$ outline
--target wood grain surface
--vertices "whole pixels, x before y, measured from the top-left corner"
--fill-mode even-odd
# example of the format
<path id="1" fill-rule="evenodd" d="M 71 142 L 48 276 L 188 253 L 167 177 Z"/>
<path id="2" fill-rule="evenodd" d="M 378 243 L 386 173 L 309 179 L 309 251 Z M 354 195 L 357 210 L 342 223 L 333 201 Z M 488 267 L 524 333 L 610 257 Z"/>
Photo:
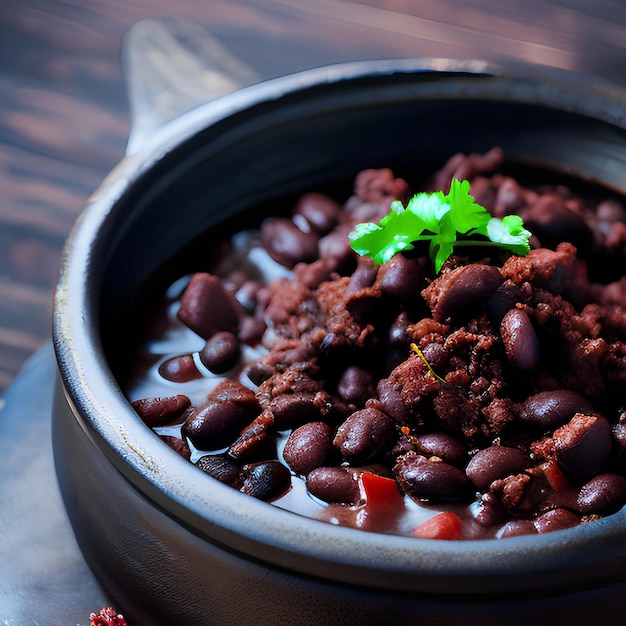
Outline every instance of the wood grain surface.
<path id="1" fill-rule="evenodd" d="M 354 0 L 176 0 L 0 0 L 0 397 L 30 355 L 50 339 L 52 297 L 63 243 L 89 196 L 123 155 L 130 128 L 130 112 L 120 56 L 120 44 L 127 29 L 142 18 L 167 16 L 191 19 L 208 30 L 221 44 L 261 78 L 271 78 L 302 69 L 340 61 L 386 57 L 419 56 L 478 58 L 502 64 L 533 63 L 581 72 L 587 80 L 604 80 L 626 87 L 626 2 L 622 0 Z"/>

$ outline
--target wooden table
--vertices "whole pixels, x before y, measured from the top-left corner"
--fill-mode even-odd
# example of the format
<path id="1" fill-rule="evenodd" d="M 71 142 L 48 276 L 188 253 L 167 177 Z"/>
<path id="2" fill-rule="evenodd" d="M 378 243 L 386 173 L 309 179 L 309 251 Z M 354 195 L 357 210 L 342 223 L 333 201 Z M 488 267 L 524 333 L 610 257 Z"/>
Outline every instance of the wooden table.
<path id="1" fill-rule="evenodd" d="M 63 243 L 86 200 L 111 168 L 123 157 L 130 126 L 130 114 L 119 54 L 121 37 L 134 22 L 151 15 L 190 18 L 207 28 L 216 40 L 260 78 L 268 78 L 323 64 L 376 57 L 421 56 L 473 57 L 506 64 L 515 61 L 537 63 L 576 71 L 626 86 L 626 2 L 622 0 L 483 0 L 358 0 L 209 0 L 73 0 L 1 0 L 0 5 L 0 396 L 8 388 L 27 358 L 50 339 L 51 302 Z"/>

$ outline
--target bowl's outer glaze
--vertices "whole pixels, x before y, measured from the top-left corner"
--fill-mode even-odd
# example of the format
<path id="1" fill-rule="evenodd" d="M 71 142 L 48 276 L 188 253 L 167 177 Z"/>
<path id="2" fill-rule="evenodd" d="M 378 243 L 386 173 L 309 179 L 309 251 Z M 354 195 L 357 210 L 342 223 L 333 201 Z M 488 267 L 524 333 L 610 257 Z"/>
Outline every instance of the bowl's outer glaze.
<path id="1" fill-rule="evenodd" d="M 457 543 L 384 536 L 308 520 L 245 496 L 207 477 L 171 450 L 147 429 L 125 400 L 113 375 L 124 367 L 119 357 L 135 333 L 127 312 L 139 303 L 140 288 L 163 264 L 191 246 L 196 234 L 235 218 L 252 205 L 352 177 L 363 167 L 436 167 L 454 152 L 483 152 L 499 144 L 510 160 L 576 174 L 623 192 L 626 184 L 626 99 L 621 93 L 559 80 L 494 76 L 478 62 L 458 63 L 417 59 L 350 64 L 320 69 L 250 87 L 210 103 L 172 121 L 142 150 L 126 157 L 93 196 L 68 240 L 55 301 L 54 342 L 60 372 L 53 413 L 53 442 L 58 478 L 68 513 L 85 558 L 117 605 L 134 624 L 406 623 L 421 619 L 442 623 L 518 623 L 563 615 L 564 608 L 578 619 L 596 617 L 626 607 L 626 511 L 579 528 L 533 537 Z"/>

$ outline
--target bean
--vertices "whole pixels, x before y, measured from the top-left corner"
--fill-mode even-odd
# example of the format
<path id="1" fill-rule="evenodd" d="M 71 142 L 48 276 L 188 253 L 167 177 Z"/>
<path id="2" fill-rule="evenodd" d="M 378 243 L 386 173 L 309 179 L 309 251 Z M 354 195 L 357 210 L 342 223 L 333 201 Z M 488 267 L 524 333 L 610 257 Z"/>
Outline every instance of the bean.
<path id="1" fill-rule="evenodd" d="M 291 432 L 283 450 L 283 458 L 292 471 L 300 475 L 306 475 L 312 470 L 325 464 L 329 458 L 332 451 L 332 431 L 329 425 L 319 421 L 306 423 Z"/>
<path id="2" fill-rule="evenodd" d="M 264 411 L 250 424 L 242 431 L 240 435 L 228 449 L 228 454 L 237 460 L 249 462 L 266 459 L 275 459 L 277 456 L 276 439 L 276 435 L 273 416 L 269 413 Z"/>
<path id="3" fill-rule="evenodd" d="M 352 461 L 363 462 L 372 459 L 389 450 L 398 436 L 394 421 L 384 413 L 374 408 L 365 408 L 352 414 L 340 425 L 334 438 L 333 443 L 345 458 Z"/>
<path id="4" fill-rule="evenodd" d="M 283 495 L 291 487 L 291 475 L 288 469 L 281 463 L 275 460 L 271 460 L 250 465 L 245 465 L 242 469 L 243 483 L 239 491 L 265 501 L 271 501 Z"/>
<path id="5" fill-rule="evenodd" d="M 521 301 L 522 297 L 522 292 L 520 286 L 508 280 L 503 283 L 487 301 L 485 305 L 485 309 L 491 320 L 499 325 L 505 315 L 509 310 L 514 309 L 517 303 Z"/>
<path id="6" fill-rule="evenodd" d="M 524 310 L 513 308 L 505 314 L 500 325 L 500 332 L 503 342 L 506 355 L 510 363 L 515 367 L 521 370 L 532 370 L 537 366 L 541 352 L 539 340 L 529 316 Z"/>
<path id="7" fill-rule="evenodd" d="M 577 500 L 577 505 L 580 512 L 586 515 L 594 514 L 601 515 L 607 515 L 617 512 L 626 502 L 626 477 L 617 474 L 609 473 L 605 473 L 596 476 L 583 485 L 579 492 Z"/>
<path id="8" fill-rule="evenodd" d="M 434 502 L 453 500 L 467 497 L 471 491 L 470 482 L 464 472 L 457 468 L 442 461 L 433 461 L 414 452 L 410 452 L 399 458 L 393 470 L 403 491 L 416 500 L 428 500 Z"/>
<path id="9" fill-rule="evenodd" d="M 316 400 L 315 394 L 311 393 L 303 393 L 295 394 L 281 394 L 272 399 L 268 407 L 274 418 L 277 430 L 283 430 L 296 427 L 308 421 L 320 419 L 320 412 Z"/>
<path id="10" fill-rule="evenodd" d="M 273 217 L 264 219 L 261 225 L 260 234 L 261 241 L 271 258 L 278 263 L 292 269 L 297 262 L 310 262 L 316 259 L 318 255 L 318 246 L 319 236 L 312 232 L 305 233 L 296 226 L 291 219 L 280 217 Z"/>
<path id="11" fill-rule="evenodd" d="M 303 217 L 312 229 L 321 234 L 325 234 L 329 232 L 334 228 L 338 221 L 343 209 L 341 205 L 333 199 L 326 195 L 321 193 L 312 192 L 303 195 L 298 201 L 294 209 L 294 215 L 299 215 Z"/>
<path id="12" fill-rule="evenodd" d="M 221 482 L 229 485 L 239 487 L 241 482 L 241 465 L 233 459 L 223 454 L 205 455 L 197 459 L 196 466 L 204 472 Z"/>
<path id="13" fill-rule="evenodd" d="M 500 539 L 517 536 L 537 534 L 537 529 L 531 520 L 511 520 L 506 523 L 496 531 L 495 538 Z"/>
<path id="14" fill-rule="evenodd" d="M 580 517 L 568 509 L 562 508 L 556 508 L 541 515 L 535 519 L 534 524 L 537 531 L 540 534 L 573 527 L 580 524 Z"/>
<path id="15" fill-rule="evenodd" d="M 183 383 L 202 378 L 202 374 L 198 369 L 194 361 L 193 355 L 189 354 L 185 354 L 168 359 L 161 364 L 158 369 L 159 374 L 166 380 L 177 383 Z"/>
<path id="16" fill-rule="evenodd" d="M 422 292 L 430 307 L 434 320 L 444 323 L 460 310 L 465 311 L 469 308 L 486 302 L 495 292 L 504 280 L 497 267 L 477 263 L 456 268 L 441 276 Z"/>
<path id="17" fill-rule="evenodd" d="M 131 405 L 146 424 L 151 427 L 155 427 L 167 425 L 175 423 L 191 405 L 190 398 L 183 394 L 178 394 L 173 396 L 146 398 L 133 401 Z"/>
<path id="18" fill-rule="evenodd" d="M 402 299 L 406 299 L 418 294 L 423 281 L 423 268 L 418 259 L 410 259 L 401 254 L 396 254 L 392 259 L 383 264 L 380 268 L 377 274 L 376 284 L 385 295 L 395 298 Z"/>
<path id="19" fill-rule="evenodd" d="M 307 490 L 312 495 L 327 503 L 333 503 L 356 504 L 360 498 L 360 493 L 358 483 L 353 473 L 346 469 L 341 467 L 318 467 L 310 472 L 307 476 L 306 481 Z"/>
<path id="20" fill-rule="evenodd" d="M 526 399 L 518 408 L 518 413 L 521 420 L 534 425 L 544 430 L 553 430 L 568 422 L 577 413 L 589 414 L 593 413 L 593 406 L 580 394 L 571 390 L 560 389 L 556 390 L 540 392 Z"/>
<path id="21" fill-rule="evenodd" d="M 346 367 L 340 377 L 337 386 L 337 393 L 342 400 L 359 405 L 363 405 L 367 399 L 372 397 L 375 393 L 374 380 L 373 374 L 369 371 L 356 365 Z"/>
<path id="22" fill-rule="evenodd" d="M 234 380 L 226 380 L 218 385 L 209 395 L 206 402 L 191 413 L 183 425 L 182 430 L 183 434 L 191 440 L 195 447 L 201 450 L 214 450 L 222 448 L 232 443 L 244 427 L 254 420 L 260 412 L 260 407 L 253 392 Z"/>
<path id="23" fill-rule="evenodd" d="M 530 465 L 529 456 L 520 449 L 494 445 L 477 452 L 468 463 L 465 473 L 478 489 L 482 491 L 487 490 L 493 481 L 519 473 Z"/>
<path id="24" fill-rule="evenodd" d="M 608 461 L 612 448 L 612 433 L 610 424 L 604 417 L 595 415 L 585 415 L 578 412 L 567 424 L 556 430 L 553 437 L 555 458 L 560 469 L 568 477 L 577 479 L 590 477 L 599 472 Z"/>
<path id="25" fill-rule="evenodd" d="M 396 388 L 392 381 L 386 378 L 380 380 L 377 386 L 377 393 L 382 410 L 394 420 L 399 423 L 405 422 L 408 416 L 405 404 L 400 392 Z"/>
<path id="26" fill-rule="evenodd" d="M 358 173 L 354 182 L 354 193 L 365 202 L 369 202 L 376 203 L 382 201 L 390 201 L 396 199 L 403 200 L 408 192 L 408 184 L 402 178 L 396 178 L 392 170 L 388 168 L 382 168 L 378 169 L 365 169 Z"/>
<path id="27" fill-rule="evenodd" d="M 196 273 L 192 277 L 182 296 L 177 315 L 180 320 L 193 331 L 206 340 L 218 331 L 229 331 L 233 333 L 237 333 L 241 308 L 235 297 L 226 290 L 218 277 L 207 273 Z"/>
<path id="28" fill-rule="evenodd" d="M 355 294 L 362 290 L 374 285 L 379 269 L 377 265 L 367 257 L 359 257 L 355 271 L 351 275 L 346 292 L 347 295 Z"/>
<path id="29" fill-rule="evenodd" d="M 464 444 L 457 439 L 444 432 L 433 432 L 416 435 L 416 439 L 422 451 L 430 455 L 436 456 L 448 463 L 454 465 L 459 466 L 464 464 L 467 458 L 467 450 Z"/>
<path id="30" fill-rule="evenodd" d="M 252 316 L 245 315 L 240 319 L 240 327 L 238 337 L 239 342 L 246 345 L 255 346 L 261 343 L 264 334 L 267 329 L 267 325 L 265 321 Z"/>
<path id="31" fill-rule="evenodd" d="M 212 372 L 216 374 L 222 374 L 233 368 L 237 364 L 240 354 L 239 343 L 237 338 L 233 333 L 226 331 L 220 331 L 211 336 L 206 342 L 199 354 L 200 361 Z"/>

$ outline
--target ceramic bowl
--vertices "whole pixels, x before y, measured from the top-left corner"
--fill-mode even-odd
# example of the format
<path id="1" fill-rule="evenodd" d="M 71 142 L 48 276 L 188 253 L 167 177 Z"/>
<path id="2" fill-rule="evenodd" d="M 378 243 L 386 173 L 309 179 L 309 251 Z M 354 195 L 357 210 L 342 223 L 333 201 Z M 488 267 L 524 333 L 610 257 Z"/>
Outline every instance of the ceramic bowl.
<path id="1" fill-rule="evenodd" d="M 158 439 L 131 408 L 118 385 L 126 345 L 134 337 L 143 286 L 155 280 L 167 283 L 170 267 L 184 267 L 182 251 L 193 251 L 198 233 L 215 232 L 253 206 L 348 178 L 365 167 L 438 166 L 455 152 L 483 152 L 498 144 L 512 163 L 575 175 L 626 193 L 626 99 L 618 92 L 567 76 L 499 74 L 481 63 L 426 59 L 401 59 L 347 64 L 317 69 L 248 87 L 190 111 L 165 126 L 138 150 L 124 158 L 94 194 L 67 242 L 55 301 L 54 340 L 59 372 L 53 412 L 53 439 L 56 468 L 65 505 L 83 555 L 114 604 L 132 624 L 456 624 L 547 623 L 560 618 L 577 624 L 626 609 L 626 509 L 591 524 L 538 536 L 459 542 L 389 536 L 341 527 L 300 516 L 238 492 L 205 475 Z"/>

